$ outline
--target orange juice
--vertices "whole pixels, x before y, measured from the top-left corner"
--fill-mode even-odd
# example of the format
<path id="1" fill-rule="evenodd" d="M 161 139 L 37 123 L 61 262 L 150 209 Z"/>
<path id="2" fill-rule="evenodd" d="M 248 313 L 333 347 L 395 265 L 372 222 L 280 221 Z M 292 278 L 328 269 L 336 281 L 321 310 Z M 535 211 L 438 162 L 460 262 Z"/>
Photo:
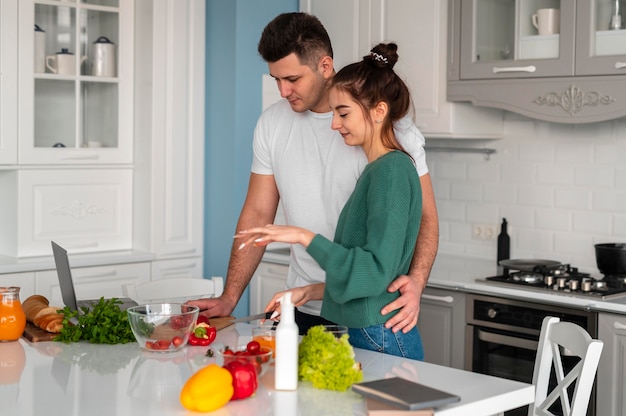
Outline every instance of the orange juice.
<path id="1" fill-rule="evenodd" d="M 18 340 L 22 335 L 26 325 L 26 318 L 19 299 L 19 287 L 0 287 L 0 341 L 11 341 Z"/>
<path id="2" fill-rule="evenodd" d="M 271 349 L 275 352 L 275 338 L 274 336 L 266 335 L 256 335 L 252 338 L 260 344 L 261 348 L 265 347 Z"/>

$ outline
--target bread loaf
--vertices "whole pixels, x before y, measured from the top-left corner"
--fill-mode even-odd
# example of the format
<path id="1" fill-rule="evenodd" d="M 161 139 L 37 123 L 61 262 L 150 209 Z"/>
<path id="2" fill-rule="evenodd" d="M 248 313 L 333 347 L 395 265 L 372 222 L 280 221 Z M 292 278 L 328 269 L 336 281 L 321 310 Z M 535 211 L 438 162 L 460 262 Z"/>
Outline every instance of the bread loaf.
<path id="1" fill-rule="evenodd" d="M 56 311 L 63 308 L 59 307 L 49 306 L 49 302 L 48 299 L 40 295 L 33 295 L 28 298 L 21 304 L 26 316 L 26 319 L 37 327 L 48 332 L 55 333 L 60 333 L 63 326 L 63 315 Z"/>

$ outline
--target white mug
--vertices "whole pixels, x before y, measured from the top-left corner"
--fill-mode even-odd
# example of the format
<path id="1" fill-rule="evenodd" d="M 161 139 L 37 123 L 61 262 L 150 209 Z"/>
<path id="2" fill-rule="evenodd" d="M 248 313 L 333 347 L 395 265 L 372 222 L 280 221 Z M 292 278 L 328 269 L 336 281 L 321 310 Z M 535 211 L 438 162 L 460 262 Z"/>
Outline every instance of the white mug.
<path id="1" fill-rule="evenodd" d="M 552 8 L 546 8 L 544 9 L 538 9 L 536 13 L 532 15 L 532 22 L 534 26 L 538 31 L 538 35 L 545 35 L 558 34 L 560 31 L 560 10 Z"/>
<path id="2" fill-rule="evenodd" d="M 46 56 L 46 67 L 53 73 L 61 75 L 76 75 L 76 57 L 66 49 L 62 49 L 62 50 L 54 55 Z M 85 57 L 81 58 L 81 64 L 87 58 Z"/>

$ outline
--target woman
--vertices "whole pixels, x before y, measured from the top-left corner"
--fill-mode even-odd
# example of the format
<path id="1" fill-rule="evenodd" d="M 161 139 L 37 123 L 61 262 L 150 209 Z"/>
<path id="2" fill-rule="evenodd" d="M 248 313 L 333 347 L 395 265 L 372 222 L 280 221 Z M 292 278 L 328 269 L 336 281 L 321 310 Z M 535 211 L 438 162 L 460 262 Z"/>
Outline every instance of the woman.
<path id="1" fill-rule="evenodd" d="M 362 61 L 347 66 L 336 74 L 330 87 L 329 100 L 333 115 L 332 128 L 341 134 L 346 144 L 361 147 L 368 159 L 368 164 L 358 181 L 353 193 L 341 212 L 333 241 L 312 231 L 300 227 L 271 225 L 239 231 L 235 237 L 244 239 L 240 247 L 247 244 L 264 245 L 273 242 L 301 244 L 326 272 L 326 283 L 293 289 L 292 298 L 297 306 L 310 300 L 323 299 L 321 314 L 323 318 L 349 327 L 350 342 L 353 346 L 415 359 L 423 359 L 422 341 L 417 328 L 405 333 L 396 333 L 384 327 L 384 322 L 390 317 L 381 315 L 380 310 L 400 294 L 387 292 L 388 284 L 399 275 L 408 273 L 421 220 L 421 190 L 419 178 L 412 160 L 395 138 L 392 124 L 407 114 L 410 104 L 410 95 L 407 87 L 392 69 L 398 58 L 396 44 L 378 44 Z M 278 293 L 267 307 L 267 311 L 276 309 Z"/>

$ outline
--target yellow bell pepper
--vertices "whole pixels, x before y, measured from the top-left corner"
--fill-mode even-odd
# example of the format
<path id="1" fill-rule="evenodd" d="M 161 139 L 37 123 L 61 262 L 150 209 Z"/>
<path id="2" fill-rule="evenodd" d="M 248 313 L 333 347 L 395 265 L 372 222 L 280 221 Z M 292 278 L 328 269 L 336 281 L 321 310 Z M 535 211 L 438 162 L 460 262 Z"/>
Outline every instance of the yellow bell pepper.
<path id="1" fill-rule="evenodd" d="M 229 371 L 215 364 L 211 364 L 199 370 L 189 378 L 183 387 L 180 394 L 180 401 L 184 408 L 194 411 L 203 412 L 209 412 L 220 408 L 229 402 L 234 392 L 232 381 L 232 377 Z"/>

